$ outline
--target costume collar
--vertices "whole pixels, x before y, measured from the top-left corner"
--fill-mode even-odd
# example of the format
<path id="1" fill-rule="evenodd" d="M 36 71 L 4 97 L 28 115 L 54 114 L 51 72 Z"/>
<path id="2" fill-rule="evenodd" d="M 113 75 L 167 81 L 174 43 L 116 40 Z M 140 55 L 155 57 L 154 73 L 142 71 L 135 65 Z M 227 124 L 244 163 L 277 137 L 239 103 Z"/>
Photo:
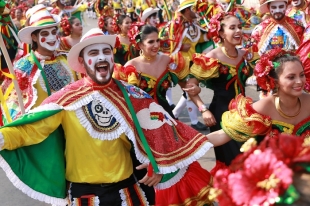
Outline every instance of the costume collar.
<path id="1" fill-rule="evenodd" d="M 111 86 L 115 83 L 114 82 L 112 78 L 111 79 L 107 84 L 103 85 L 101 85 L 95 82 L 88 76 L 84 78 L 84 81 L 86 85 L 91 87 L 93 89 L 91 90 L 99 91 L 97 90 L 102 90 Z"/>
<path id="2" fill-rule="evenodd" d="M 55 55 L 49 56 L 47 56 L 41 55 L 38 51 L 34 51 L 35 56 L 37 57 L 39 61 L 43 60 L 47 60 L 50 61 L 55 59 L 56 58 Z"/>

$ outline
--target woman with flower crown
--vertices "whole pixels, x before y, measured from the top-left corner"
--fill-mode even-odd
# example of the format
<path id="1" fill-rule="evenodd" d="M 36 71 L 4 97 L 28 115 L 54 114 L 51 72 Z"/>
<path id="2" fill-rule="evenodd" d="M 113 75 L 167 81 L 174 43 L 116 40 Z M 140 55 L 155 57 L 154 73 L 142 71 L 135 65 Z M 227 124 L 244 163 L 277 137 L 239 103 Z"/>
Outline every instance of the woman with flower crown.
<path id="1" fill-rule="evenodd" d="M 129 37 L 128 36 L 128 32 L 131 27 L 132 21 L 130 17 L 126 15 L 119 15 L 116 19 L 117 22 L 114 23 L 115 27 L 115 30 L 118 35 L 118 38 L 120 42 L 120 45 L 116 48 L 115 55 L 114 53 L 115 62 L 120 64 L 124 66 L 126 62 L 133 58 L 138 56 L 138 51 L 130 41 Z"/>
<path id="2" fill-rule="evenodd" d="M 193 92 L 193 89 L 185 89 L 188 93 L 190 97 L 198 107 L 200 112 L 201 112 L 206 125 L 210 127 L 211 132 L 221 129 L 220 120 L 223 113 L 228 110 L 229 102 L 239 94 L 245 94 L 245 83 L 248 77 L 252 76 L 252 63 L 255 59 L 253 50 L 245 50 L 236 48 L 242 43 L 242 25 L 238 18 L 232 13 L 221 12 L 210 19 L 209 25 L 210 29 L 208 34 L 219 46 L 206 54 L 194 54 L 193 59 L 193 65 L 190 69 L 190 78 L 187 83 L 193 83 L 197 85 L 201 82 L 202 83 L 215 92 L 209 108 L 205 105 L 198 95 Z M 241 144 L 235 141 L 231 141 L 224 145 L 215 148 L 215 156 L 218 161 L 223 162 L 227 165 L 240 153 L 240 148 Z"/>
<path id="3" fill-rule="evenodd" d="M 59 51 L 63 52 L 68 53 L 71 48 L 76 44 L 80 42 L 81 36 L 82 38 L 83 28 L 81 22 L 77 17 L 71 16 L 70 18 L 66 17 L 63 17 L 60 23 L 61 29 L 62 27 L 62 32 L 63 36 L 61 37 L 60 42 Z"/>
<path id="4" fill-rule="evenodd" d="M 234 139 L 238 141 L 247 141 L 242 149 L 246 152 L 236 158 L 228 168 L 218 171 L 215 176 L 214 186 L 222 191 L 217 190 L 216 194 L 220 194 L 217 198 L 220 205 L 272 205 L 276 203 L 299 205 L 309 205 L 310 187 L 310 95 L 304 92 L 309 90 L 309 86 L 306 82 L 305 73 L 300 59 L 293 53 L 277 48 L 263 55 L 256 65 L 254 73 L 257 78 L 258 85 L 264 90 L 272 93 L 272 95 L 253 103 L 251 99 L 240 95 L 232 101 L 229 106 L 229 111 L 225 112 L 222 117 L 222 130 L 211 133 L 207 137 L 217 136 L 220 142 L 227 140 Z"/>

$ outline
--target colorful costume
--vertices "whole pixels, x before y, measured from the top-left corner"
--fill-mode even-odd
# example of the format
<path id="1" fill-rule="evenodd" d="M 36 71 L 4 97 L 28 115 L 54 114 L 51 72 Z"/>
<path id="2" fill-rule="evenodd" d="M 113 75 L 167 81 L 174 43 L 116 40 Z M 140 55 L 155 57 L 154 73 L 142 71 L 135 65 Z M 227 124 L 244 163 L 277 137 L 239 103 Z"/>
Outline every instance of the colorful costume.
<path id="1" fill-rule="evenodd" d="M 298 25 L 295 20 L 285 16 L 280 23 L 271 18 L 267 19 L 259 24 L 254 30 L 252 34 L 252 38 L 258 43 L 259 54 L 261 55 L 267 51 L 277 47 L 283 48 L 287 50 L 296 51 L 301 42 L 304 30 L 302 26 Z"/>
<path id="2" fill-rule="evenodd" d="M 289 124 L 281 121 L 273 120 L 268 116 L 260 114 L 253 109 L 252 105 L 253 101 L 240 95 L 232 101 L 229 107 L 230 111 L 224 112 L 222 120 L 222 127 L 226 134 L 232 138 L 239 141 L 246 141 L 254 138 L 261 143 L 256 147 L 256 141 L 247 141 L 244 148 L 246 152 L 237 158 L 228 170 L 218 172 L 215 182 L 215 187 L 223 190 L 219 198 L 219 203 L 227 205 L 264 205 L 265 200 L 272 205 L 276 203 L 284 204 L 305 205 L 309 205 L 309 196 L 305 196 L 296 188 L 292 185 L 300 174 L 309 172 L 310 154 L 309 136 L 310 132 L 310 117 L 306 118 L 296 125 Z M 299 198 L 305 198 L 307 204 L 299 202 L 293 203 Z M 303 182 L 300 186 L 305 188 L 309 187 L 309 182 Z M 241 199 L 236 198 L 238 193 L 243 194 Z M 237 181 L 239 175 L 243 177 Z M 246 184 L 240 183 L 246 180 Z M 235 185 L 232 187 L 227 185 Z M 271 203 L 271 199 L 275 200 Z M 251 168 L 250 171 L 246 168 Z"/>
<path id="3" fill-rule="evenodd" d="M 30 196 L 49 203 L 66 205 L 65 197 L 66 193 L 65 180 L 71 182 L 70 195 L 75 184 L 85 183 L 94 184 L 113 184 L 125 180 L 131 176 L 133 170 L 130 155 L 130 150 L 134 151 L 137 158 L 141 163 L 149 163 L 153 166 L 147 171 L 154 171 L 165 175 L 157 186 L 158 192 L 156 204 L 160 205 L 183 204 L 186 200 L 191 205 L 198 201 L 198 205 L 208 203 L 208 193 L 212 179 L 207 171 L 200 167 L 196 160 L 205 154 L 213 145 L 209 143 L 206 137 L 182 123 L 174 120 L 163 108 L 156 104 L 150 96 L 139 88 L 113 80 L 103 86 L 95 83 L 89 78 L 85 78 L 67 86 L 47 99 L 42 103 L 44 104 L 13 124 L 0 129 L 0 136 L 2 140 L 2 149 L 10 149 L 1 151 L 2 159 L 0 166 L 5 166 L 4 170 L 10 173 L 10 180 L 18 179 L 16 186 L 26 192 Z M 138 183 L 132 182 L 116 190 L 116 193 L 121 194 L 124 204 L 130 191 L 126 187 L 134 185 L 136 193 L 141 194 Z M 148 205 L 144 197 L 140 196 L 140 202 L 132 205 Z M 35 171 L 41 171 L 32 179 L 28 175 Z M 99 203 L 98 197 L 94 195 L 88 199 Z M 74 203 L 82 200 L 73 196 L 71 200 Z M 54 150 L 46 149 L 46 144 Z M 190 184 L 191 188 L 183 189 Z M 47 160 L 49 167 L 45 167 Z M 47 137 L 51 134 L 55 137 Z M 52 182 L 50 175 L 46 174 L 52 174 Z"/>
<path id="4" fill-rule="evenodd" d="M 170 106 L 167 101 L 166 96 L 166 92 L 171 85 L 176 85 L 180 79 L 184 79 L 188 73 L 184 70 L 183 70 L 181 65 L 176 65 L 172 59 L 167 69 L 161 74 L 159 78 L 154 77 L 139 71 L 135 67 L 131 65 L 125 67 L 120 70 L 125 75 L 118 75 L 119 77 L 123 76 L 123 78 L 119 78 L 126 81 L 130 84 L 134 85 L 140 88 L 146 92 L 160 105 L 170 114 L 170 116 L 174 117 Z"/>
<path id="5" fill-rule="evenodd" d="M 69 52 L 72 46 L 71 46 L 67 40 L 67 38 L 63 37 L 61 37 L 60 42 L 59 49 L 60 51 Z"/>
<path id="6" fill-rule="evenodd" d="M 301 0 L 305 2 L 303 7 L 301 8 L 291 7 L 287 9 L 286 14 L 289 17 L 295 20 L 298 24 L 304 26 L 302 27 L 306 28 L 310 21 L 310 19 L 309 6 L 310 2 L 309 2 L 305 0 Z"/>
<path id="7" fill-rule="evenodd" d="M 114 59 L 115 63 L 122 64 L 120 65 L 125 65 L 128 60 L 129 62 L 129 60 L 139 56 L 139 52 L 138 51 L 134 46 L 134 45 L 130 43 L 129 45 L 124 43 L 121 43 L 120 46 L 116 47 L 116 52 L 114 54 Z"/>
<path id="8" fill-rule="evenodd" d="M 196 54 L 193 59 L 193 65 L 190 69 L 190 76 L 195 78 L 201 82 L 214 91 L 214 95 L 210 105 L 209 109 L 215 117 L 217 124 L 214 126 L 210 127 L 210 131 L 216 131 L 221 129 L 221 124 L 220 126 L 221 118 L 223 113 L 228 110 L 228 106 L 230 101 L 235 98 L 239 94 L 245 94 L 245 83 L 248 77 L 252 75 L 253 68 L 250 67 L 250 63 L 254 62 L 254 58 L 248 61 L 247 56 L 251 54 L 245 54 L 244 58 L 241 59 L 239 63 L 235 66 L 227 64 L 216 59 L 206 57 L 200 54 Z M 225 163 L 229 165 L 232 160 L 240 153 L 239 149 L 241 145 L 237 142 L 231 141 L 223 145 L 215 148 L 215 153 L 218 160 Z"/>
<path id="9" fill-rule="evenodd" d="M 44 57 L 37 53 L 36 52 L 36 56 L 32 51 L 31 53 L 17 61 L 14 66 L 14 70 L 23 96 L 26 113 L 32 108 L 37 106 L 41 104 L 45 98 L 46 98 L 54 92 L 59 90 L 70 83 L 74 82 L 76 79 L 76 74 L 69 67 L 66 60 L 63 56 L 51 57 Z M 8 108 L 12 119 L 16 119 L 20 114 L 20 109 L 16 95 L 16 93 L 14 90 L 10 92 L 10 96 L 6 102 Z M 9 86 L 12 81 L 11 79 L 6 79 L 2 85 L 3 92 L 10 88 Z M 39 65 L 41 66 L 43 70 L 39 69 Z"/>

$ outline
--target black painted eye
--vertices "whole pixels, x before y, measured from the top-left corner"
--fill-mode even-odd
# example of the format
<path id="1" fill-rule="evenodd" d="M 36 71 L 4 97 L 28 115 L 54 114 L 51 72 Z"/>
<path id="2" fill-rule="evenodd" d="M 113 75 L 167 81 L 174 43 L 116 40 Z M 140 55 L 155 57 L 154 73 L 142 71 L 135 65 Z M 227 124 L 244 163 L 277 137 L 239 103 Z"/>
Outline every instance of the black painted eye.
<path id="1" fill-rule="evenodd" d="M 96 105 L 95 107 L 95 111 L 98 113 L 102 113 L 103 109 L 103 106 L 99 105 Z"/>

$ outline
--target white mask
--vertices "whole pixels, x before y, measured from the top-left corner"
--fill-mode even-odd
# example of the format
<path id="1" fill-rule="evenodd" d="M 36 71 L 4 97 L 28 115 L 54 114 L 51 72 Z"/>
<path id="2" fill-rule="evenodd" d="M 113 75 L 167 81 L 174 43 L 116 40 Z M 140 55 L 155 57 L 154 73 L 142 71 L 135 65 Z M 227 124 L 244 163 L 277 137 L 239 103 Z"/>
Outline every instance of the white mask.
<path id="1" fill-rule="evenodd" d="M 83 53 L 84 64 L 87 71 L 88 76 L 94 81 L 99 84 L 105 84 L 109 82 L 112 77 L 113 70 L 114 66 L 113 52 L 110 45 L 103 43 L 99 44 L 95 44 L 85 47 Z"/>
<path id="2" fill-rule="evenodd" d="M 149 19 L 149 23 L 151 26 L 155 26 L 156 27 L 157 22 L 157 18 L 153 16 L 152 15 Z"/>
<path id="3" fill-rule="evenodd" d="M 297 7 L 301 5 L 302 1 L 303 0 L 296 0 L 298 1 L 294 0 L 292 2 L 292 6 Z"/>
<path id="4" fill-rule="evenodd" d="M 220 3 L 221 7 L 222 7 L 223 11 L 227 11 L 226 10 L 229 5 L 229 3 Z"/>
<path id="5" fill-rule="evenodd" d="M 287 9 L 287 5 L 284 1 L 282 2 L 271 2 L 269 6 L 270 13 L 273 18 L 277 20 L 278 20 L 282 19 L 285 15 L 286 7 Z"/>
<path id="6" fill-rule="evenodd" d="M 56 30 L 53 26 L 52 28 L 42 29 L 39 33 L 39 41 L 40 45 L 50 51 L 55 51 L 59 46 L 59 41 L 57 33 L 58 33 L 57 28 Z"/>

